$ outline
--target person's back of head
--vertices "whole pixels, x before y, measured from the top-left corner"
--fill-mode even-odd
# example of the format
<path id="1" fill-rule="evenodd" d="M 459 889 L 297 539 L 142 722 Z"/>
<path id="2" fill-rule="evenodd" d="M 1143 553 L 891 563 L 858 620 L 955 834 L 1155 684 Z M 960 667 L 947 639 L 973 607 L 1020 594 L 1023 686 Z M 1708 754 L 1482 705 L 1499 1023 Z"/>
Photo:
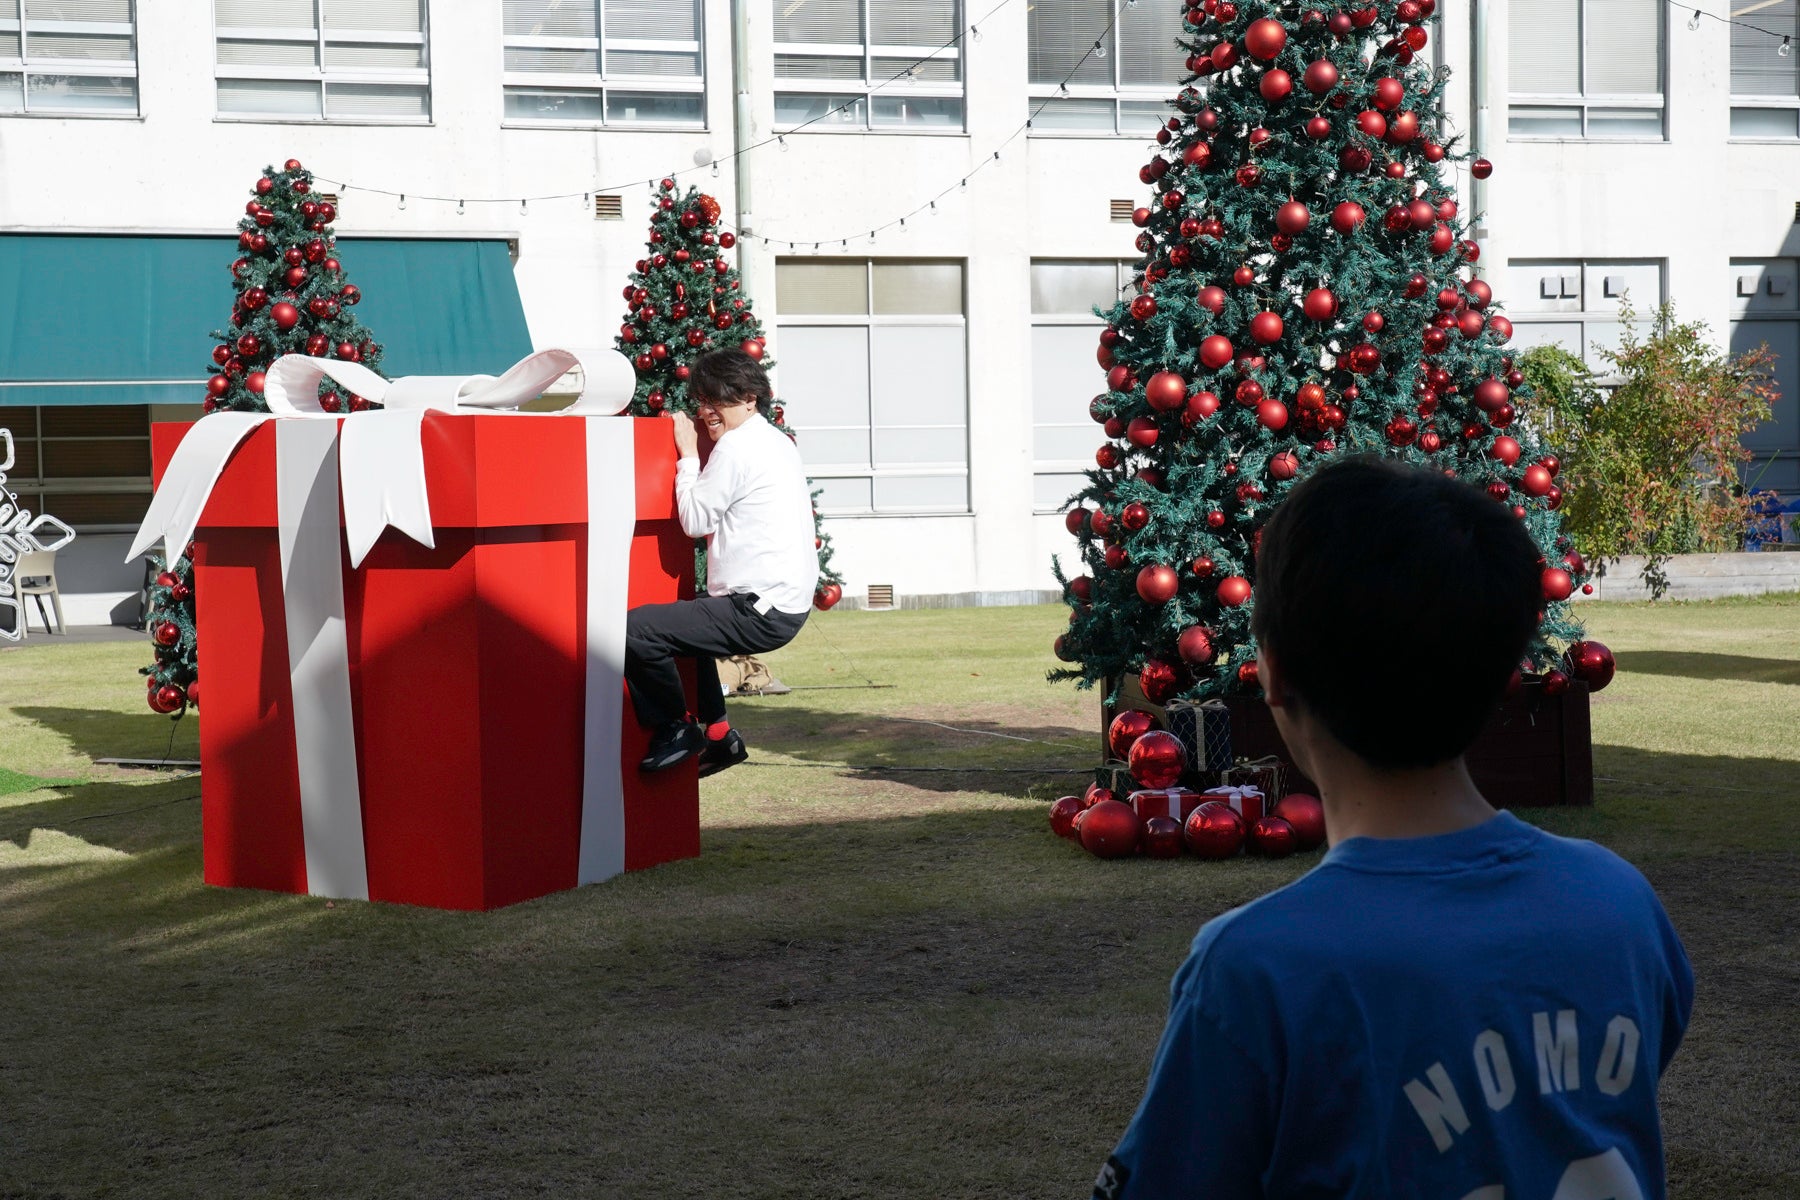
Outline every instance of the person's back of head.
<path id="1" fill-rule="evenodd" d="M 1428 767 L 1461 756 L 1494 711 L 1537 626 L 1541 608 L 1539 552 L 1511 510 L 1468 483 L 1386 459 L 1359 456 L 1325 466 L 1294 489 L 1262 531 L 1252 629 L 1261 651 L 1276 661 L 1284 694 L 1277 701 L 1301 706 L 1350 752 L 1378 769 Z"/>

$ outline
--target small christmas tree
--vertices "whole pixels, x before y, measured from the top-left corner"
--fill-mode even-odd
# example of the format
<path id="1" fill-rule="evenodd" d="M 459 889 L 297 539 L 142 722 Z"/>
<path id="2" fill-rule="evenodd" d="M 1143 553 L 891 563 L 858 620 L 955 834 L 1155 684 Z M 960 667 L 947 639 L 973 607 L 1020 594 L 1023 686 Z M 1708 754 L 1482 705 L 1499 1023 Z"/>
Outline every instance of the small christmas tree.
<path id="1" fill-rule="evenodd" d="M 668 412 L 691 414 L 695 408 L 686 388 L 692 362 L 704 353 L 736 345 L 761 362 L 764 354 L 764 330 L 741 286 L 741 276 L 722 253 L 736 245 L 735 233 L 716 230 L 721 212 L 718 201 L 692 187 L 678 200 L 673 179 L 662 179 L 655 199 L 647 258 L 638 261 L 623 294 L 630 307 L 615 346 L 635 363 L 638 381 L 630 410 L 634 416 L 652 416 Z M 818 510 L 815 489 L 813 514 L 820 575 L 815 605 L 831 608 L 841 595 L 842 578 L 830 565 L 833 549 Z M 796 435 L 785 423 L 783 406 L 776 402 L 768 419 L 791 439 Z"/>
<path id="2" fill-rule="evenodd" d="M 214 331 L 213 374 L 208 380 L 203 415 L 223 410 L 267 412 L 263 391 L 265 371 L 280 355 L 299 354 L 357 362 L 379 373 L 381 349 L 350 311 L 362 297 L 341 268 L 331 224 L 337 215 L 335 205 L 312 196 L 312 176 L 292 158 L 280 169 L 266 166 L 239 223 L 238 258 L 230 265 L 236 296 L 228 330 Z M 198 701 L 191 546 L 162 568 L 150 589 L 146 624 L 155 649 L 155 662 L 139 672 L 148 677 L 148 702 L 154 711 L 177 714 Z M 376 406 L 327 380 L 320 385 L 319 400 L 327 412 L 359 411 Z"/>
<path id="3" fill-rule="evenodd" d="M 1333 454 L 1380 452 L 1478 483 L 1523 521 L 1543 553 L 1544 618 L 1528 659 L 1542 668 L 1580 631 L 1565 602 L 1587 570 L 1558 525 L 1557 462 L 1518 413 L 1532 398 L 1506 346 L 1512 328 L 1471 266 L 1476 259 L 1443 164 L 1467 159 L 1444 132 L 1440 106 L 1448 72 L 1434 73 L 1420 60 L 1437 0 L 1299 3 L 1294 0 L 1186 0 L 1188 68 L 1208 89 L 1184 88 L 1157 140 L 1164 148 L 1139 174 L 1156 196 L 1137 212 L 1138 295 L 1110 310 L 1097 356 L 1108 382 L 1089 410 L 1108 436 L 1066 521 L 1089 573 L 1062 581 L 1073 619 L 1054 650 L 1070 667 L 1051 674 L 1086 686 L 1135 674 L 1152 703 L 1257 689 L 1250 621 L 1260 531 L 1289 488 Z M 1469 170 L 1484 178 L 1491 166 L 1476 158 Z"/>

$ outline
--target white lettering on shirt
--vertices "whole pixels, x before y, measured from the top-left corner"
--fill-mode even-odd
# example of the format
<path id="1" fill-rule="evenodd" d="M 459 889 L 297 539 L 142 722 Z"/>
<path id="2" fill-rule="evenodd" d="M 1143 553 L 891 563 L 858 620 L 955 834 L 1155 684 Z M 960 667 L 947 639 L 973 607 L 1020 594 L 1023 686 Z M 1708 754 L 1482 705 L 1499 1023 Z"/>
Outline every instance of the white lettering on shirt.
<path id="1" fill-rule="evenodd" d="M 1630 1086 L 1634 1076 L 1640 1035 L 1636 1025 L 1628 1016 L 1615 1016 L 1607 1027 L 1605 1039 L 1596 1069 L 1596 1085 L 1603 1094 L 1617 1097 Z"/>
<path id="2" fill-rule="evenodd" d="M 1470 1121 L 1447 1071 L 1439 1061 L 1425 1071 L 1431 1085 L 1416 1079 L 1405 1083 L 1404 1091 L 1431 1135 L 1434 1143 L 1440 1153 L 1449 1150 L 1455 1135 L 1465 1132 L 1470 1128 Z"/>
<path id="3" fill-rule="evenodd" d="M 1516 1094 L 1516 1083 L 1508 1052 L 1503 1039 L 1498 1031 L 1489 1029 L 1482 1032 L 1475 1040 L 1473 1055 L 1477 1075 L 1488 1107 L 1495 1112 L 1501 1111 L 1510 1104 Z"/>
<path id="4" fill-rule="evenodd" d="M 1548 1012 L 1536 1012 L 1532 1016 L 1535 1052 L 1538 1072 L 1540 1094 L 1578 1090 L 1580 1086 L 1579 1063 L 1579 1042 L 1574 1009 L 1565 1009 L 1557 1012 L 1555 1030 L 1553 1035 Z"/>

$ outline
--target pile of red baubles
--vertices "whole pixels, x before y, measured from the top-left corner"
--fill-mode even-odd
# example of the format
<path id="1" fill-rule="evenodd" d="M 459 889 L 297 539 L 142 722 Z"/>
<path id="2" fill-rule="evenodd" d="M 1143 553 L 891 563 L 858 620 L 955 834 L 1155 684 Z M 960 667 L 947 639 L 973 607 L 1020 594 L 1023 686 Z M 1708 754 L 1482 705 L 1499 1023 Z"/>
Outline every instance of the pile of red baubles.
<path id="1" fill-rule="evenodd" d="M 1243 852 L 1276 859 L 1323 845 L 1326 836 L 1321 802 L 1314 796 L 1294 792 L 1282 798 L 1269 813 L 1250 822 L 1223 800 L 1204 801 L 1181 822 L 1167 816 L 1140 817 L 1133 806 L 1096 782 L 1081 795 L 1062 796 L 1050 807 L 1050 823 L 1053 833 L 1078 843 L 1095 856 L 1109 859 L 1139 856 L 1168 859 L 1182 857 L 1185 852 L 1209 861 L 1229 858 Z M 1109 731 L 1109 749 L 1128 763 L 1132 779 L 1142 788 L 1154 790 L 1175 786 L 1185 766 L 1185 750 L 1175 735 L 1156 729 L 1147 713 L 1134 710 L 1119 714 Z"/>

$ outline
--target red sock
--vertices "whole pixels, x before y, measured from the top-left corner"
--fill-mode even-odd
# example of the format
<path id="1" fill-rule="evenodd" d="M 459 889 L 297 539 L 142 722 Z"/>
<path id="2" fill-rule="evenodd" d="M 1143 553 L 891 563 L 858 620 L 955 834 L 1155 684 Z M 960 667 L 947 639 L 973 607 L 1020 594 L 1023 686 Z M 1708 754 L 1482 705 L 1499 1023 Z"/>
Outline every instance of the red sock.
<path id="1" fill-rule="evenodd" d="M 730 731 L 731 727 L 728 719 L 724 719 L 705 727 L 705 735 L 709 741 L 718 741 L 724 739 Z"/>

